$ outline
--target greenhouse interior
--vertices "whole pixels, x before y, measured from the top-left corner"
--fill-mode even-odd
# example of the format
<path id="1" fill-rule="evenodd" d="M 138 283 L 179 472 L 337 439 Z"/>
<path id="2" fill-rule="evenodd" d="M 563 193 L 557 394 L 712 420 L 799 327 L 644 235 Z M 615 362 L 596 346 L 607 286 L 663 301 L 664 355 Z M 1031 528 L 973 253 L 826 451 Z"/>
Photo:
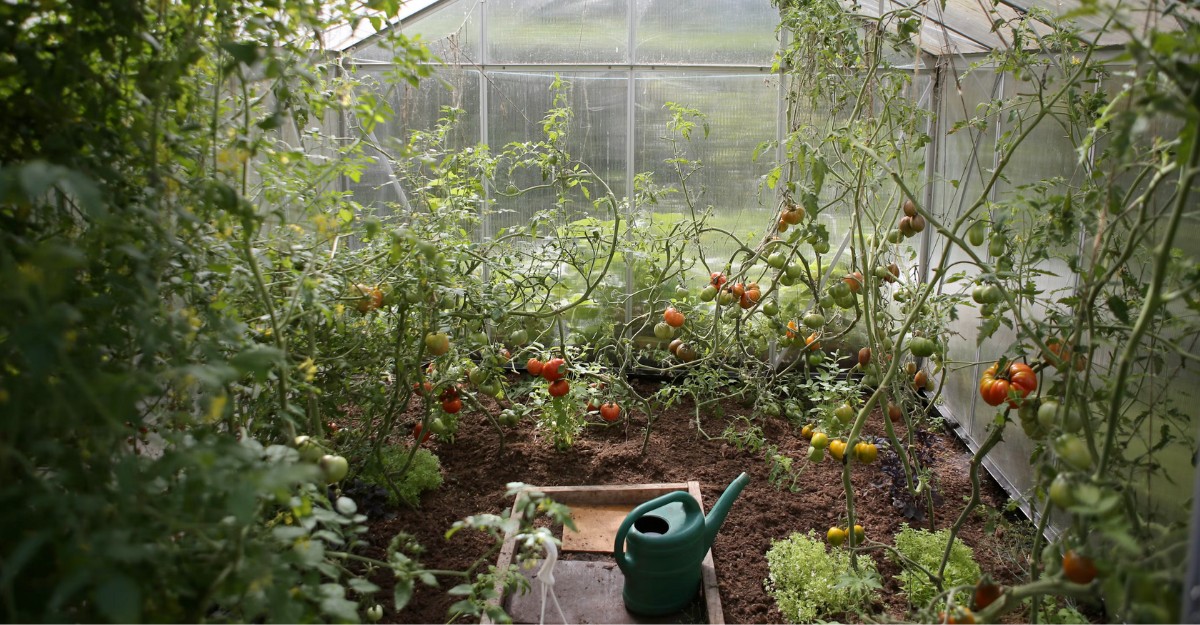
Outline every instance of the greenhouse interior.
<path id="1" fill-rule="evenodd" d="M 1200 398 L 1200 205 L 1200 6 L 1175 0 L 205 0 L 61 2 L 4 3 L 0 73 L 0 282 L 0 613 L 7 622 L 960 623 L 1200 622 L 1200 481 L 1195 479 Z"/>

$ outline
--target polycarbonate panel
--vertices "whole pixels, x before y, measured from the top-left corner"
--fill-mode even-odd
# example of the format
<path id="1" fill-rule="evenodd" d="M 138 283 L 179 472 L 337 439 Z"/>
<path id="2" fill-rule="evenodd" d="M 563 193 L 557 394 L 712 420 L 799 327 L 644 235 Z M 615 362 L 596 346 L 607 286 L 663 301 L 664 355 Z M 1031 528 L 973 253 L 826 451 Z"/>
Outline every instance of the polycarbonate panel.
<path id="1" fill-rule="evenodd" d="M 566 85 L 567 102 L 573 111 L 566 147 L 573 160 L 586 164 L 620 197 L 625 196 L 627 129 L 627 72 L 564 72 L 558 74 Z M 555 72 L 497 72 L 488 72 L 489 97 L 489 144 L 497 154 L 510 142 L 544 141 L 543 120 L 553 104 Z M 552 208 L 556 196 L 551 188 L 542 188 L 514 197 L 498 195 L 495 206 L 501 213 L 492 217 L 493 233 L 505 228 L 526 228 L 535 212 Z M 603 219 L 608 217 L 605 212 L 594 209 L 590 200 L 578 193 L 572 193 L 573 214 L 578 217 L 590 215 Z M 512 182 L 521 189 L 545 184 L 539 171 L 518 171 Z M 595 184 L 591 199 L 602 197 L 603 189 Z M 498 180 L 506 189 L 508 180 Z"/>
<path id="2" fill-rule="evenodd" d="M 773 164 L 773 154 L 762 155 L 757 163 L 751 159 L 756 147 L 776 135 L 776 114 L 779 89 L 776 76 L 710 73 L 639 72 L 636 77 L 636 115 L 635 140 L 638 146 L 635 168 L 639 172 L 653 172 L 657 185 L 679 184 L 674 168 L 663 161 L 673 157 L 671 145 L 665 140 L 670 112 L 664 105 L 669 102 L 696 109 L 707 116 L 711 131 L 706 140 L 702 127 L 697 126 L 689 143 L 679 139 L 686 158 L 703 162 L 703 169 L 687 181 L 689 193 L 698 194 L 694 201 L 699 212 L 712 205 L 714 215 L 707 224 L 728 230 L 753 247 L 768 229 L 774 227 L 775 193 L 764 188 L 761 199 L 759 185 Z M 691 217 L 682 194 L 662 195 L 654 209 L 655 214 L 676 213 Z M 710 263 L 723 264 L 736 248 L 735 244 L 713 236 L 706 251 Z"/>
<path id="3" fill-rule="evenodd" d="M 392 108 L 394 114 L 389 120 L 375 127 L 375 140 L 382 149 L 393 157 L 400 156 L 414 130 L 431 131 L 438 125 L 439 120 L 447 116 L 445 106 L 463 110 L 449 137 L 449 145 L 454 148 L 462 148 L 480 143 L 480 121 L 479 72 L 442 66 L 433 76 L 424 80 L 417 88 L 389 77 L 389 70 L 382 67 L 360 67 L 358 71 L 374 84 L 374 93 L 385 98 Z M 392 168 L 383 154 L 369 148 L 366 153 L 376 158 L 357 183 L 351 182 L 350 187 L 355 199 L 366 206 L 395 202 L 403 203 L 402 197 L 412 193 L 403 190 L 403 181 L 393 180 Z"/>
<path id="4" fill-rule="evenodd" d="M 634 61 L 639 64 L 670 63 L 685 63 L 707 65 L 742 64 L 769 66 L 778 47 L 775 30 L 779 22 L 779 13 L 770 0 L 637 0 Z"/>
<path id="5" fill-rule="evenodd" d="M 994 164 L 995 116 L 988 118 L 985 128 L 961 126 L 963 122 L 980 114 L 998 87 L 991 72 L 981 69 L 958 80 L 961 89 L 956 89 L 954 79 L 942 82 L 939 130 L 934 140 L 939 142 L 934 184 L 935 200 L 933 210 L 952 224 L 972 205 L 982 191 L 984 178 Z M 942 389 L 945 408 L 960 425 L 963 436 L 976 443 L 981 442 L 987 420 L 982 409 L 976 415 L 977 403 L 986 408 L 991 408 L 976 400 L 979 369 L 974 363 L 980 358 L 976 342 L 980 318 L 977 309 L 961 305 L 957 311 L 958 319 L 949 324 L 950 335 L 945 337 L 948 350 L 948 373 Z M 937 264 L 944 253 L 938 237 L 934 237 L 930 263 Z M 961 282 L 942 285 L 942 291 L 957 291 L 971 286 Z M 951 251 L 949 258 L 951 263 L 968 258 L 965 252 L 956 249 Z M 947 133 L 950 129 L 958 127 L 957 132 Z"/>
<path id="6" fill-rule="evenodd" d="M 518 64 L 628 63 L 629 33 L 629 0 L 489 0 L 487 22 L 488 64 Z"/>
<path id="7" fill-rule="evenodd" d="M 477 0 L 451 0 L 436 4 L 402 21 L 398 30 L 410 39 L 420 38 L 441 61 L 452 64 L 475 64 L 480 62 L 481 52 L 479 18 L 482 4 Z M 391 61 L 394 55 L 388 48 L 385 37 L 349 51 L 353 59 L 363 61 Z"/>

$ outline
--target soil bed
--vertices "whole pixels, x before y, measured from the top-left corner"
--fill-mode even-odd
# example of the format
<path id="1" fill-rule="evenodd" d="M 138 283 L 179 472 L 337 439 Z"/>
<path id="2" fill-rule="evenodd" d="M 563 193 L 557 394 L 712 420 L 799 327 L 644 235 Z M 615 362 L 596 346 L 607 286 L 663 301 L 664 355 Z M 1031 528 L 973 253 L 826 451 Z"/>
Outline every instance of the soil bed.
<path id="1" fill-rule="evenodd" d="M 368 539 L 380 551 L 399 532 L 411 533 L 426 550 L 420 560 L 428 569 L 465 569 L 492 546 L 490 539 L 480 533 L 460 532 L 448 541 L 443 534 L 457 520 L 474 513 L 500 513 L 513 505 L 505 493 L 509 481 L 545 486 L 597 485 L 700 481 L 707 509 L 738 474 L 745 470 L 752 479 L 733 506 L 713 546 L 725 620 L 731 623 L 777 623 L 785 620 L 762 585 L 768 574 L 765 555 L 772 543 L 796 532 L 816 531 L 821 537 L 832 525 L 844 525 L 845 499 L 841 481 L 841 464 L 828 457 L 817 465 L 803 458 L 808 443 L 782 418 L 761 423 L 767 440 L 804 467 L 795 492 L 774 487 L 768 480 L 770 466 L 761 452 L 741 451 L 722 438 L 709 439 L 697 430 L 693 404 L 686 402 L 661 413 L 654 422 L 648 450 L 642 453 L 646 416 L 635 412 L 610 427 L 596 417 L 570 450 L 556 451 L 527 418 L 518 428 L 508 428 L 504 455 L 498 455 L 498 433 L 481 414 L 462 414 L 457 438 L 452 444 L 431 440 L 425 444 L 441 458 L 445 484 L 423 495 L 419 509 L 400 509 L 384 520 L 373 514 Z M 959 537 L 974 550 L 981 569 L 1003 583 L 1011 583 L 1023 573 L 1005 523 L 987 523 L 1006 502 L 1005 493 L 986 476 L 982 506 L 969 520 Z M 890 544 L 903 523 L 929 528 L 929 518 L 919 523 L 906 517 L 894 503 L 885 466 L 893 451 L 881 447 L 878 462 L 854 468 L 857 522 L 865 527 L 868 539 Z M 970 494 L 968 475 L 969 453 L 951 433 L 931 432 L 919 436 L 942 502 L 935 510 L 934 529 L 951 526 Z M 459 581 L 444 579 L 439 590 L 418 585 L 409 606 L 397 615 L 385 604 L 385 622 L 422 623 L 447 622 L 447 609 L 455 599 L 444 592 Z M 907 607 L 894 575 L 899 571 L 880 551 L 875 555 L 884 584 L 873 609 L 886 619 L 904 619 Z M 732 416 L 752 414 L 750 408 L 731 400 L 722 405 L 724 416 L 701 416 L 701 425 L 709 436 L 719 437 Z M 877 411 L 866 425 L 865 436 L 885 437 L 881 416 Z M 639 394 L 652 393 L 655 385 L 639 382 Z M 419 418 L 419 405 L 413 404 L 411 421 Z M 900 423 L 896 434 L 903 440 L 905 427 Z"/>

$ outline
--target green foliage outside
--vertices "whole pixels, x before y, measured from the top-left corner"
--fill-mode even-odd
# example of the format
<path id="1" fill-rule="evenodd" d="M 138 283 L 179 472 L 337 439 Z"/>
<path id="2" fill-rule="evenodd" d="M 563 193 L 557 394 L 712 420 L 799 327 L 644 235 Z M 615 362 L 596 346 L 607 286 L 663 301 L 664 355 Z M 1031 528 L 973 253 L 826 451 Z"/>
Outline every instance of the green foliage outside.
<path id="1" fill-rule="evenodd" d="M 410 452 L 409 448 L 394 445 L 382 447 L 379 461 L 368 461 L 360 478 L 387 490 L 389 501 L 394 504 L 403 503 L 413 507 L 419 506 L 421 494 L 427 491 L 434 490 L 442 485 L 443 480 L 440 459 L 428 449 L 419 448 L 412 457 L 411 465 L 406 466 Z"/>
<path id="2" fill-rule="evenodd" d="M 933 532 L 923 529 L 913 529 L 906 524 L 894 539 L 896 550 L 910 561 L 903 564 L 904 568 L 898 576 L 902 590 L 907 596 L 911 605 L 926 607 L 939 591 L 925 571 L 936 572 L 951 535 L 947 528 Z M 955 538 L 943 575 L 943 587 L 947 589 L 957 586 L 973 586 L 982 576 L 981 570 L 973 557 L 973 550 Z M 966 604 L 968 595 L 964 594 L 959 596 L 959 603 Z M 923 567 L 924 572 L 912 565 Z"/>
<path id="3" fill-rule="evenodd" d="M 879 587 L 875 564 L 869 556 L 861 555 L 857 558 L 857 572 L 851 568 L 850 551 L 838 548 L 827 549 L 826 544 L 810 530 L 807 534 L 794 533 L 786 540 L 774 542 L 766 555 L 770 574 L 765 583 L 768 593 L 775 598 L 780 610 L 790 623 L 808 623 L 837 618 L 845 614 L 853 615 L 867 606 Z"/>

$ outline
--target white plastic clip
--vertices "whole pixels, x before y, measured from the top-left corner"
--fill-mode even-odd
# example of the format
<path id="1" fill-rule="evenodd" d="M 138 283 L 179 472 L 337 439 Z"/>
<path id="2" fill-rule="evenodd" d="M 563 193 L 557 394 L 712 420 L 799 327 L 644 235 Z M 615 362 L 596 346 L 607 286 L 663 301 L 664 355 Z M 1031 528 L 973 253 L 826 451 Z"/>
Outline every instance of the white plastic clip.
<path id="1" fill-rule="evenodd" d="M 541 585 L 541 610 L 539 620 L 540 625 L 545 625 L 546 598 L 548 592 L 553 601 L 563 624 L 568 623 L 554 591 L 555 578 L 552 573 L 558 558 L 558 550 L 552 537 L 547 537 L 542 541 L 546 551 L 546 557 L 537 575 L 537 579 Z"/>

